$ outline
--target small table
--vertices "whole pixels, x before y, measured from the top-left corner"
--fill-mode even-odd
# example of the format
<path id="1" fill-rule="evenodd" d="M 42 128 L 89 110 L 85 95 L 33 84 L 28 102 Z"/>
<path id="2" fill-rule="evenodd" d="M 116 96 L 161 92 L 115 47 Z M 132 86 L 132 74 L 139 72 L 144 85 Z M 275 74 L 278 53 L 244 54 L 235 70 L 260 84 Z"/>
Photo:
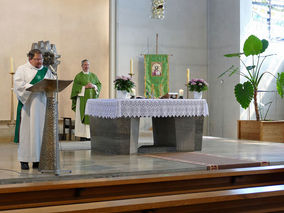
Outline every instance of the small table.
<path id="1" fill-rule="evenodd" d="M 118 154 L 134 154 L 140 152 L 150 152 L 159 149 L 163 149 L 166 151 L 197 151 L 201 150 L 202 146 L 203 124 L 204 116 L 208 116 L 208 106 L 205 99 L 117 99 L 89 99 L 87 103 L 85 114 L 90 115 L 91 141 L 92 149 L 99 152 Z M 152 117 L 154 145 L 150 147 L 138 147 L 139 127 L 139 121 L 140 117 Z"/>

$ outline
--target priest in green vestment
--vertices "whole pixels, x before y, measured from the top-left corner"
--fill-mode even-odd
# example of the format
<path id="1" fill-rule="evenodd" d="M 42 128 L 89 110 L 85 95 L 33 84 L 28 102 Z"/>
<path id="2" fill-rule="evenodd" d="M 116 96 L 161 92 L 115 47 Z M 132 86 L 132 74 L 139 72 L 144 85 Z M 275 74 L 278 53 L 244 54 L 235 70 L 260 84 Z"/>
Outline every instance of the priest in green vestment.
<path id="1" fill-rule="evenodd" d="M 98 98 L 101 88 L 101 84 L 97 76 L 89 71 L 90 64 L 88 60 L 86 59 L 81 62 L 82 71 L 76 75 L 74 80 L 71 94 L 72 104 L 72 110 L 76 112 L 75 125 L 75 137 L 79 137 L 83 140 L 90 138 L 90 128 L 89 124 L 90 124 L 89 116 L 85 114 L 85 110 L 86 104 L 88 99 Z"/>

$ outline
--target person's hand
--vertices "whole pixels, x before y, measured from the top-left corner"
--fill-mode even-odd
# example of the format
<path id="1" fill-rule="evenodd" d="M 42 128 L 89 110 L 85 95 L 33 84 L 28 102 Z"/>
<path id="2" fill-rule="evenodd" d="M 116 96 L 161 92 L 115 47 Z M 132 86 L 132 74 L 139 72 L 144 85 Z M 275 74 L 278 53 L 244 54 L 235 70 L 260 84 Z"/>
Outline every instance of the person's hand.
<path id="1" fill-rule="evenodd" d="M 93 84 L 89 83 L 86 85 L 85 84 L 85 88 L 90 89 L 88 88 L 93 88 Z"/>

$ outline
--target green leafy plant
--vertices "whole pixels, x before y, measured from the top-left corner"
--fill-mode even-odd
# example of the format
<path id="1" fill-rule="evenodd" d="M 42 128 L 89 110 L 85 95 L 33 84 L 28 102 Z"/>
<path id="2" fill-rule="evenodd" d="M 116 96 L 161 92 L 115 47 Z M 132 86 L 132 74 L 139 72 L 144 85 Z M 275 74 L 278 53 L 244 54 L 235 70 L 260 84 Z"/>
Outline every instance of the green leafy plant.
<path id="1" fill-rule="evenodd" d="M 135 87 L 135 84 L 130 77 L 125 76 L 121 75 L 123 76 L 118 76 L 114 81 L 114 83 L 115 89 L 123 91 L 123 90 L 129 92 L 131 92 L 131 89 Z"/>
<path id="2" fill-rule="evenodd" d="M 253 98 L 254 102 L 254 106 L 256 115 L 256 120 L 260 121 L 259 108 L 257 98 L 258 87 L 260 83 L 264 76 L 264 75 L 269 74 L 276 78 L 276 86 L 279 94 L 283 99 L 284 93 L 284 72 L 278 73 L 277 77 L 270 72 L 264 71 L 266 72 L 261 72 L 261 68 L 266 58 L 271 56 L 275 54 L 266 55 L 262 55 L 265 51 L 269 45 L 268 41 L 264 39 L 261 40 L 254 35 L 250 35 L 246 40 L 243 47 L 243 53 L 236 53 L 223 55 L 226 57 L 239 57 L 241 62 L 244 66 L 246 68 L 246 72 L 241 71 L 239 67 L 232 66 L 218 77 L 219 78 L 227 74 L 230 76 L 237 73 L 247 79 L 247 81 L 243 83 L 238 83 L 235 87 L 234 91 L 236 99 L 240 104 L 242 108 L 246 109 L 250 104 Z M 243 57 L 250 57 L 252 62 L 251 65 L 247 65 L 242 58 Z"/>

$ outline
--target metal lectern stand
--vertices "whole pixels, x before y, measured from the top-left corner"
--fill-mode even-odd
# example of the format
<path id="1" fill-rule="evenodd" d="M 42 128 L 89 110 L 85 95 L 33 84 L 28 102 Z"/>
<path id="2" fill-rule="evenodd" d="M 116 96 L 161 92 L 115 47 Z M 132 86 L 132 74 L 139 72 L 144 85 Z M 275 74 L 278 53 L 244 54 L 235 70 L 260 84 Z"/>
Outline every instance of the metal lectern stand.
<path id="1" fill-rule="evenodd" d="M 58 112 L 57 107 L 56 92 L 60 92 L 66 88 L 73 80 L 62 80 L 44 79 L 31 87 L 27 90 L 34 92 L 45 92 L 47 97 L 47 101 L 45 119 L 42 144 L 41 149 L 39 167 L 39 171 L 44 172 L 53 172 L 57 175 L 59 175 L 60 167 L 59 147 L 57 130 L 58 128 Z"/>

